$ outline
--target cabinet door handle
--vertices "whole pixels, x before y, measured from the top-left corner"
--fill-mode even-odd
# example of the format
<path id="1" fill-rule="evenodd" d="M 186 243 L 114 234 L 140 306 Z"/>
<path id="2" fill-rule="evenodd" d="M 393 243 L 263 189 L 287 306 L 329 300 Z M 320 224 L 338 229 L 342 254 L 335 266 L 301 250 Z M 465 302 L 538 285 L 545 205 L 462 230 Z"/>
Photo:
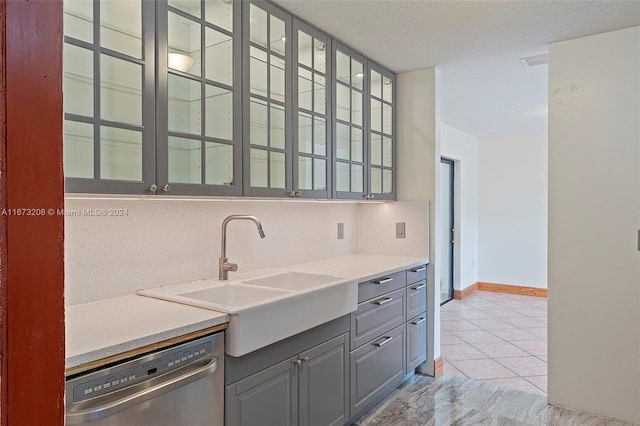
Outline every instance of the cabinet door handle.
<path id="1" fill-rule="evenodd" d="M 383 305 L 393 300 L 393 298 L 392 297 L 388 297 L 386 298 L 381 300 L 377 300 L 373 302 L 374 304 L 379 305 Z"/>
<path id="2" fill-rule="evenodd" d="M 379 342 L 374 342 L 373 345 L 379 347 L 381 347 L 393 339 L 393 337 L 391 336 L 385 336 L 383 341 Z"/>
<path id="3" fill-rule="evenodd" d="M 413 269 L 412 268 L 411 272 L 416 273 L 421 272 L 426 270 L 426 266 L 424 266 L 419 268 Z"/>
<path id="4" fill-rule="evenodd" d="M 309 361 L 309 357 L 307 356 L 306 356 L 302 358 L 302 362 L 307 362 Z"/>
<path id="5" fill-rule="evenodd" d="M 418 325 L 425 321 L 427 319 L 425 318 L 421 318 L 417 321 L 412 322 L 412 325 Z"/>
<path id="6" fill-rule="evenodd" d="M 419 290 L 426 287 L 426 284 L 423 284 L 418 286 L 412 287 L 411 286 L 411 290 Z"/>
<path id="7" fill-rule="evenodd" d="M 374 281 L 374 284 L 378 284 L 378 285 L 387 283 L 393 281 L 393 278 L 385 278 L 380 280 Z"/>
<path id="8" fill-rule="evenodd" d="M 302 360 L 298 359 L 296 360 L 295 361 L 294 359 L 293 364 L 299 366 L 302 364 Z"/>

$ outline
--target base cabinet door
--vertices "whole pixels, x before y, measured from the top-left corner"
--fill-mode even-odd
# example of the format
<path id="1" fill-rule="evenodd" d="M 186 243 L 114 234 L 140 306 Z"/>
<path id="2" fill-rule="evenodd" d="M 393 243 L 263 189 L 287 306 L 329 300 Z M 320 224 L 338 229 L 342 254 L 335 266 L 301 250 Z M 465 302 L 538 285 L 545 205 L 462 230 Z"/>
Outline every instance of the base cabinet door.
<path id="1" fill-rule="evenodd" d="M 351 416 L 354 416 L 380 397 L 397 386 L 405 375 L 405 353 L 406 349 L 405 330 L 405 323 L 398 327 L 351 352 Z"/>
<path id="2" fill-rule="evenodd" d="M 295 363 L 297 356 L 274 365 L 226 387 L 225 396 L 225 426 L 293 426 L 297 425 L 298 413 L 298 369 Z"/>
<path id="3" fill-rule="evenodd" d="M 302 361 L 299 377 L 299 426 L 333 426 L 344 425 L 349 418 L 348 381 L 349 377 L 349 366 L 348 333 L 315 347 L 300 355 Z"/>
<path id="4" fill-rule="evenodd" d="M 414 369 L 426 360 L 426 313 L 422 313 L 407 322 L 407 371 Z"/>

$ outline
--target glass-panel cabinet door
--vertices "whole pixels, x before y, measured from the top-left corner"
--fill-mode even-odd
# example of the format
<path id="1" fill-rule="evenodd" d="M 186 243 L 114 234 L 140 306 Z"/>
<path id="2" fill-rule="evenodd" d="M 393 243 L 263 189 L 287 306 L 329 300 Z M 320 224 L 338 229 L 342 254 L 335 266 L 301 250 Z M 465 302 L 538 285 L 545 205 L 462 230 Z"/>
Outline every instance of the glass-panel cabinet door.
<path id="1" fill-rule="evenodd" d="M 64 0 L 63 4 L 64 12 L 63 82 L 64 102 L 64 156 L 65 188 L 67 192 L 123 193 L 148 193 L 155 180 L 154 150 L 155 98 L 154 91 L 155 41 L 155 4 L 139 0 L 115 1 Z"/>
<path id="2" fill-rule="evenodd" d="M 395 75 L 369 62 L 370 100 L 369 169 L 369 198 L 391 200 L 395 199 L 395 148 L 394 109 Z"/>
<path id="3" fill-rule="evenodd" d="M 264 196 L 285 197 L 292 193 L 291 144 L 290 100 L 291 94 L 290 62 L 291 54 L 291 18 L 280 9 L 264 1 L 242 1 L 243 29 L 243 82 L 244 86 L 243 127 L 244 149 L 243 154 L 244 196 Z"/>
<path id="4" fill-rule="evenodd" d="M 293 117 L 293 185 L 295 196 L 319 198 L 330 198 L 331 167 L 330 157 L 331 153 L 330 134 L 331 90 L 327 90 L 328 75 L 331 69 L 331 40 L 328 36 L 297 20 L 293 21 L 293 62 L 294 66 L 293 97 L 294 112 Z"/>
<path id="5" fill-rule="evenodd" d="M 240 109 L 240 79 L 239 75 L 240 47 L 240 2 L 225 0 L 169 0 L 157 3 L 158 19 L 158 94 L 158 194 L 215 195 L 241 195 L 242 190 L 240 161 L 241 153 L 241 117 L 237 116 Z"/>
<path id="6" fill-rule="evenodd" d="M 368 153 L 366 149 L 365 131 L 369 114 L 365 114 L 366 91 L 369 79 L 365 71 L 366 59 L 362 57 L 344 46 L 335 43 L 333 62 L 335 73 L 335 91 L 334 112 L 335 116 L 334 141 L 334 197 L 339 198 L 349 198 L 358 199 L 367 198 L 368 188 L 366 168 Z"/>

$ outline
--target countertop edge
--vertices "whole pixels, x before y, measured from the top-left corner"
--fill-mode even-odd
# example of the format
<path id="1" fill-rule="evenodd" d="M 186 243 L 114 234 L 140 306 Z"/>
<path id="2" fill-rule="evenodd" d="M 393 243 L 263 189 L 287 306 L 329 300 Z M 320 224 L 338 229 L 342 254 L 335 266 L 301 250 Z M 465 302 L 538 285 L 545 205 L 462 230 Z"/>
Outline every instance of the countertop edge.
<path id="1" fill-rule="evenodd" d="M 105 348 L 99 348 L 95 350 L 66 358 L 65 365 L 66 375 L 72 374 L 76 374 L 80 371 L 72 371 L 78 367 L 103 360 L 106 362 L 103 365 L 110 363 L 109 359 L 115 356 L 121 355 L 167 341 L 185 336 L 188 339 L 187 335 L 205 330 L 217 326 L 225 326 L 220 329 L 226 328 L 229 321 L 229 317 L 225 315 L 217 318 L 193 323 L 168 330 L 151 334 L 143 337 L 125 341 Z"/>

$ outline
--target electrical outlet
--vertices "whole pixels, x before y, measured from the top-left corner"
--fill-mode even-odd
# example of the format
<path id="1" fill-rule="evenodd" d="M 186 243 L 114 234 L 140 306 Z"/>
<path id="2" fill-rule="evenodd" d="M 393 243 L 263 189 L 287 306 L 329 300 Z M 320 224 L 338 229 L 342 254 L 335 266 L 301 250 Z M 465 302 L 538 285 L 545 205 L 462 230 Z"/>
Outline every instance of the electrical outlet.
<path id="1" fill-rule="evenodd" d="M 338 226 L 337 237 L 340 241 L 340 239 L 344 239 L 344 223 L 338 223 Z"/>
<path id="2" fill-rule="evenodd" d="M 406 238 L 406 234 L 405 223 L 403 222 L 399 223 L 396 223 L 396 238 Z"/>

